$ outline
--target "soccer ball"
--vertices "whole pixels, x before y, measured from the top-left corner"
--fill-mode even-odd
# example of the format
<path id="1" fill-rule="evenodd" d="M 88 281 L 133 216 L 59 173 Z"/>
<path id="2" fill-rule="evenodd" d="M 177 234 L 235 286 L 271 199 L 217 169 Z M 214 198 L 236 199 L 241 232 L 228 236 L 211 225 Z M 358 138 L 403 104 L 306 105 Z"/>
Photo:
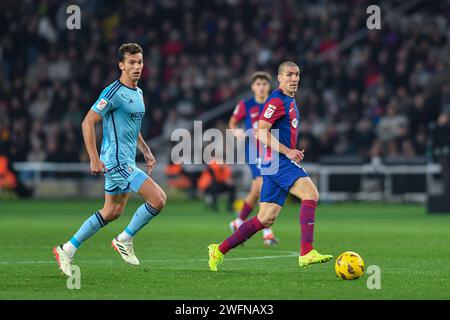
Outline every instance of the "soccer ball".
<path id="1" fill-rule="evenodd" d="M 360 255 L 351 251 L 347 251 L 340 254 L 335 263 L 335 271 L 337 276 L 345 280 L 351 280 L 360 278 L 364 273 L 364 269 L 365 265 L 363 260 Z"/>

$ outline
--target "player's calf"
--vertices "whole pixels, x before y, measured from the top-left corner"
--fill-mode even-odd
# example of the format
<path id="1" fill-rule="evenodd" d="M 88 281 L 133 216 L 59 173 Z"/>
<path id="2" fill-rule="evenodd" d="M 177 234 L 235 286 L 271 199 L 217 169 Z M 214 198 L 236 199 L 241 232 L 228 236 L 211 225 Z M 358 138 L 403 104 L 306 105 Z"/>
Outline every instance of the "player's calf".
<path id="1" fill-rule="evenodd" d="M 139 261 L 134 252 L 133 243 L 133 239 L 138 232 L 161 212 L 146 202 L 137 209 L 128 225 L 122 233 L 112 240 L 112 246 L 121 256 L 124 261 L 130 264 L 135 265 L 139 265 Z"/>
<path id="2" fill-rule="evenodd" d="M 102 216 L 99 211 L 97 211 L 87 219 L 85 221 L 81 226 L 77 232 L 73 235 L 71 239 L 62 245 L 61 248 L 67 254 L 71 261 L 72 260 L 77 250 L 81 245 L 85 241 L 96 233 L 102 228 L 107 225 L 108 222 Z M 57 264 L 61 265 L 59 260 Z"/>
<path id="3" fill-rule="evenodd" d="M 260 211 L 257 216 L 258 216 L 259 221 L 267 228 L 271 227 L 275 222 L 278 215 L 279 214 L 276 214 L 269 212 Z"/>
<path id="4" fill-rule="evenodd" d="M 223 256 L 230 250 L 243 243 L 250 238 L 257 232 L 261 230 L 265 227 L 259 220 L 257 216 L 254 217 L 246 221 L 241 225 L 239 229 L 226 239 L 219 245 L 213 244 L 209 246 L 209 266 L 211 271 L 217 271 L 217 265 L 223 260 Z"/>
<path id="5" fill-rule="evenodd" d="M 120 205 L 116 205 L 118 206 L 109 207 L 105 207 L 103 208 L 99 211 L 105 221 L 110 222 L 115 220 L 118 219 L 123 212 L 124 210 L 124 206 Z"/>

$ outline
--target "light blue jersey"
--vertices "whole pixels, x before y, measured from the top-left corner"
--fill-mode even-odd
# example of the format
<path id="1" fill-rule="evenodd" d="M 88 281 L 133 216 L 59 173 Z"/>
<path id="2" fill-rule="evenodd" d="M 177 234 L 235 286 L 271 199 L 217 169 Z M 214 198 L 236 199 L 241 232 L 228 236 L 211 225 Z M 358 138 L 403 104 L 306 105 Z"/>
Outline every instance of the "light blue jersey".
<path id="1" fill-rule="evenodd" d="M 91 108 L 103 118 L 103 139 L 101 147 L 100 158 L 105 164 L 108 169 L 124 163 L 135 165 L 137 142 L 141 126 L 141 122 L 145 113 L 145 107 L 143 97 L 143 91 L 139 88 L 131 88 L 124 85 L 118 79 L 103 90 L 98 99 Z"/>
<path id="2" fill-rule="evenodd" d="M 91 108 L 102 117 L 103 129 L 103 138 L 101 147 L 100 158 L 108 170 L 105 174 L 105 192 L 112 194 L 126 193 L 132 191 L 137 192 L 142 184 L 148 177 L 145 173 L 136 166 L 136 158 L 137 142 L 142 120 L 145 113 L 145 107 L 141 88 L 131 88 L 126 86 L 117 80 L 103 90 L 98 99 Z"/>

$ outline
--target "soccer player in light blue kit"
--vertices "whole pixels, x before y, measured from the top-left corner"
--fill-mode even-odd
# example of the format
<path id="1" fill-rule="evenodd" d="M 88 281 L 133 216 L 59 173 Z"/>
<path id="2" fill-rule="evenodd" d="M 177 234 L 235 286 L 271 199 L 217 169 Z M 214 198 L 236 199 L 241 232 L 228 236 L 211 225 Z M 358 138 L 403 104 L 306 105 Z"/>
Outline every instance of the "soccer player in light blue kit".
<path id="1" fill-rule="evenodd" d="M 139 230 L 160 213 L 166 202 L 166 196 L 163 190 L 149 177 L 156 163 L 153 154 L 140 133 L 141 123 L 145 110 L 142 90 L 136 86 L 143 70 L 143 49 L 135 43 L 122 44 L 118 51 L 119 61 L 118 65 L 122 72 L 120 78 L 103 90 L 99 97 L 86 116 L 82 124 L 83 135 L 87 151 L 90 158 L 90 167 L 92 175 L 105 175 L 105 200 L 103 208 L 98 210 L 85 221 L 71 239 L 62 245 L 54 247 L 53 252 L 61 271 L 68 276 L 72 275 L 71 264 L 75 253 L 82 243 L 110 222 L 118 218 L 124 209 L 132 191 L 140 195 L 146 201 L 136 211 L 126 229 L 112 240 L 112 246 L 128 264 L 139 265 L 139 261 L 133 251 L 133 239 Z M 97 151 L 94 125 L 102 120 L 103 126 L 103 139 L 101 147 L 100 158 Z M 139 169 L 135 164 L 136 148 L 141 151 L 146 162 L 147 174 Z"/>

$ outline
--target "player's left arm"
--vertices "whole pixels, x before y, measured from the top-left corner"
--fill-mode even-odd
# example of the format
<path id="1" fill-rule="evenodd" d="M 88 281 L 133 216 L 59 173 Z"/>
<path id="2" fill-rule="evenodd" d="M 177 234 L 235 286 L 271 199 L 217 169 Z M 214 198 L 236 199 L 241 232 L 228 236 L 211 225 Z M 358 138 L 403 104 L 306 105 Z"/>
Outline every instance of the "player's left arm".
<path id="1" fill-rule="evenodd" d="M 262 142 L 265 146 L 269 147 L 276 152 L 284 154 L 287 158 L 295 162 L 299 163 L 303 160 L 304 156 L 304 150 L 301 151 L 296 149 L 291 149 L 279 142 L 279 141 L 275 136 L 271 134 L 270 130 L 272 126 L 272 123 L 260 119 L 258 123 L 257 135 L 257 139 Z"/>
<path id="2" fill-rule="evenodd" d="M 142 133 L 139 133 L 137 146 L 140 151 L 143 155 L 145 160 L 147 169 L 147 173 L 150 175 L 155 166 L 156 162 L 154 155 L 152 153 L 150 148 L 145 141 L 141 134 Z"/>

